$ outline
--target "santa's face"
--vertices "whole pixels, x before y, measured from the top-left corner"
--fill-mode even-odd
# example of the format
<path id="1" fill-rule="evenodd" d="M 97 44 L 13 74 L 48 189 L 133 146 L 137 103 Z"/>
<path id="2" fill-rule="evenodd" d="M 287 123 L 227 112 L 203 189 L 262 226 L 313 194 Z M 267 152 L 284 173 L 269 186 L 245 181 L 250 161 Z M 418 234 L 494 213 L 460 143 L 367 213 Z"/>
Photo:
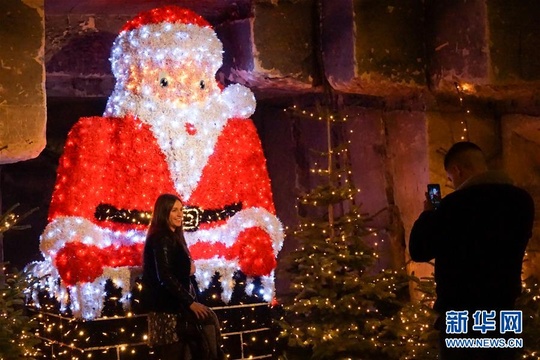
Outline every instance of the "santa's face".
<path id="1" fill-rule="evenodd" d="M 169 59 L 165 59 L 158 64 L 150 61 L 139 63 L 139 66 L 132 66 L 130 69 L 128 79 L 126 86 L 128 91 L 137 96 L 149 102 L 168 102 L 168 107 L 181 108 L 203 102 L 211 95 L 216 94 L 219 90 L 213 74 L 208 71 L 212 67 L 207 64 L 197 62 L 193 59 L 186 57 L 180 62 Z"/>
<path id="2" fill-rule="evenodd" d="M 232 118 L 247 118 L 254 112 L 255 100 L 250 90 L 240 85 L 230 85 L 222 91 L 215 79 L 215 74 L 221 63 L 197 47 L 195 52 L 182 51 L 177 47 L 172 52 L 162 51 L 158 48 L 150 55 L 143 52 L 144 56 L 120 57 L 120 51 L 112 51 L 117 57 L 113 67 L 118 80 L 113 93 L 109 99 L 104 116 L 120 117 L 130 115 L 149 125 L 167 162 L 175 188 L 183 200 L 187 201 L 196 187 L 209 158 L 213 153 L 216 142 L 228 120 Z M 175 59 L 174 54 L 179 54 Z"/>

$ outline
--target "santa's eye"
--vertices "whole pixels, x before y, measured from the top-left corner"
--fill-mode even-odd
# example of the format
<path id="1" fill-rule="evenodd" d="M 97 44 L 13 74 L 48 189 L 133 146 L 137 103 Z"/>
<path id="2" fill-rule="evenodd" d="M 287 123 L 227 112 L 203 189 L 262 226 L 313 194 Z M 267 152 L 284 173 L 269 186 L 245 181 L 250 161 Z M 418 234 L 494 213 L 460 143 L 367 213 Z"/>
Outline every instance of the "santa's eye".
<path id="1" fill-rule="evenodd" d="M 205 84 L 204 80 L 201 80 L 199 84 L 199 85 L 201 89 L 205 89 Z"/>
<path id="2" fill-rule="evenodd" d="M 159 82 L 161 87 L 167 87 L 169 84 L 168 78 L 164 77 L 159 80 Z"/>

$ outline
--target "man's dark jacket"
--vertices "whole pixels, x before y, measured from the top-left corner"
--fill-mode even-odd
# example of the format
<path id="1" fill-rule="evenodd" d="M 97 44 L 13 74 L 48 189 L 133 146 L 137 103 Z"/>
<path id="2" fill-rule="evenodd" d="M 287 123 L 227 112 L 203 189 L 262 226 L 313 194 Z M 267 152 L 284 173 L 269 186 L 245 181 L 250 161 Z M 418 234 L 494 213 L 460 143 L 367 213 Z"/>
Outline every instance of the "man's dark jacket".
<path id="1" fill-rule="evenodd" d="M 455 191 L 444 198 L 437 210 L 423 212 L 414 224 L 410 235 L 409 249 L 412 261 L 425 262 L 435 259 L 435 275 L 437 298 L 434 308 L 442 315 L 449 310 L 483 310 L 512 309 L 521 291 L 521 274 L 523 257 L 528 240 L 532 235 L 532 228 L 534 216 L 534 204 L 530 195 L 524 190 L 512 185 L 509 179 L 501 173 L 487 172 L 470 179 Z"/>
<path id="2" fill-rule="evenodd" d="M 146 241 L 143 256 L 143 269 L 141 299 L 142 307 L 145 311 L 175 313 L 185 312 L 195 300 L 194 294 L 190 293 L 191 280 L 190 276 L 191 262 L 185 241 L 182 235 L 171 231 L 159 231 L 149 236 Z"/>

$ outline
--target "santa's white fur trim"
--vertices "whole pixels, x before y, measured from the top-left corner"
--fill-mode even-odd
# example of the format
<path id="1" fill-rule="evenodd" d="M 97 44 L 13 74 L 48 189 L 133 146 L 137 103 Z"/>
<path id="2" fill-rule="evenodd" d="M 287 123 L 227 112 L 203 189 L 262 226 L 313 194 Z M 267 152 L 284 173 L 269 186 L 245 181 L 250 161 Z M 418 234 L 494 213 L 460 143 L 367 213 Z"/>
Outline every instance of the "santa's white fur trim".
<path id="1" fill-rule="evenodd" d="M 86 219 L 78 217 L 66 216 L 56 218 L 49 224 L 42 235 L 40 247 L 45 257 L 45 261 L 32 263 L 33 274 L 40 279 L 33 289 L 32 298 L 39 305 L 37 293 L 41 289 L 45 289 L 60 302 L 61 310 L 65 310 L 71 300 L 70 308 L 76 318 L 94 319 L 101 316 L 105 294 L 105 282 L 110 278 L 116 286 L 122 288 L 122 297 L 120 301 L 127 307 L 134 275 L 132 267 L 104 268 L 103 274 L 90 283 L 81 283 L 68 287 L 58 282 L 59 275 L 53 261 L 57 252 L 69 242 L 81 242 L 103 248 L 114 244 L 129 245 L 145 242 L 145 231 L 114 232 L 100 227 Z M 263 208 L 248 208 L 237 213 L 223 225 L 214 228 L 185 233 L 189 245 L 199 241 L 224 243 L 229 247 L 234 245 L 240 233 L 248 228 L 259 227 L 268 233 L 272 241 L 273 250 L 275 257 L 283 245 L 283 228 L 277 217 Z M 195 260 L 197 281 L 201 291 L 207 289 L 214 274 L 219 273 L 222 289 L 222 300 L 227 303 L 230 301 L 234 287 L 234 274 L 239 268 L 238 259 L 228 260 L 216 256 L 210 259 Z M 274 271 L 270 275 L 261 277 L 262 289 L 258 290 L 266 301 L 271 301 L 274 295 Z M 253 281 L 249 277 L 245 292 L 250 294 L 253 288 L 249 285 Z"/>
<path id="2" fill-rule="evenodd" d="M 201 27 L 193 24 L 171 23 L 147 24 L 138 28 L 120 33 L 113 44 L 111 55 L 112 70 L 115 77 L 121 81 L 126 74 L 125 70 L 129 68 L 132 64 L 137 63 L 144 59 L 165 63 L 167 59 L 174 59 L 180 61 L 188 56 L 192 57 L 200 64 L 204 63 L 212 66 L 212 73 L 216 73 L 222 64 L 223 47 L 214 30 L 208 27 Z"/>
<path id="3" fill-rule="evenodd" d="M 201 291 L 207 290 L 215 273 L 219 273 L 220 277 L 220 283 L 223 290 L 221 294 L 222 299 L 226 304 L 230 301 L 234 287 L 234 281 L 233 277 L 239 266 L 238 262 L 234 260 L 226 260 L 217 256 L 211 259 L 195 260 L 196 272 L 195 274 L 198 286 Z"/>
<path id="4" fill-rule="evenodd" d="M 69 242 L 81 242 L 87 245 L 94 245 L 100 248 L 104 248 L 113 244 L 118 246 L 125 245 L 129 246 L 138 243 L 144 243 L 146 236 L 146 230 L 142 231 L 130 230 L 126 232 L 114 231 L 101 227 L 82 217 L 66 216 L 60 216 L 51 221 L 47 226 L 41 236 L 40 249 L 44 255 L 46 260 L 51 260 L 52 257 Z"/>
<path id="5" fill-rule="evenodd" d="M 77 318 L 92 319 L 96 318 L 100 316 L 104 305 L 105 287 L 105 281 L 100 278 L 91 283 L 83 283 L 71 286 L 68 289 L 70 296 L 71 304 L 70 308 L 73 314 L 73 316 Z"/>
<path id="6" fill-rule="evenodd" d="M 250 89 L 240 84 L 232 84 L 225 88 L 221 94 L 220 101 L 227 106 L 229 117 L 240 118 L 248 118 L 255 112 L 256 102 L 254 95 Z"/>
<path id="7" fill-rule="evenodd" d="M 74 317 L 78 318 L 91 319 L 99 318 L 103 309 L 106 295 L 105 287 L 107 280 L 111 280 L 116 287 L 121 288 L 122 295 L 119 300 L 122 304 L 125 310 L 129 310 L 129 300 L 135 279 L 141 273 L 140 268 L 128 267 L 119 267 L 115 268 L 107 267 L 103 268 L 103 274 L 90 283 L 78 283 L 72 286 L 67 287 L 63 283 L 58 281 L 58 272 L 49 260 L 38 262 L 33 262 L 26 267 L 39 281 L 32 283 L 31 297 L 35 306 L 40 308 L 39 295 L 40 291 L 46 290 L 50 295 L 58 300 L 60 304 L 60 311 L 63 312 L 67 310 L 68 305 Z"/>
<path id="8" fill-rule="evenodd" d="M 181 195 L 183 200 L 187 201 L 199 183 L 202 172 L 207 163 L 210 156 L 214 153 L 217 140 L 229 118 L 248 118 L 255 110 L 256 102 L 251 90 L 241 85 L 231 85 L 222 92 L 211 95 L 201 102 L 182 107 L 173 106 L 170 101 L 155 99 L 151 101 L 145 101 L 135 94 L 124 92 L 117 104 L 113 95 L 110 101 L 112 116 L 124 116 L 129 114 L 137 116 L 141 121 L 149 124 L 160 148 L 163 152 L 170 170 L 175 190 Z M 197 132 L 191 135 L 186 133 L 186 127 L 189 123 Z"/>
<path id="9" fill-rule="evenodd" d="M 229 247 L 234 245 L 240 233 L 248 228 L 259 227 L 268 233 L 272 241 L 274 256 L 276 256 L 281 249 L 283 244 L 283 228 L 281 223 L 277 217 L 266 210 L 265 208 L 256 208 L 250 208 L 240 211 L 228 220 L 225 224 L 209 229 L 200 230 L 192 232 L 185 232 L 186 243 L 190 246 L 198 242 L 207 243 L 222 243 Z"/>
<path id="10" fill-rule="evenodd" d="M 200 291 L 205 291 L 209 286 L 215 273 L 219 273 L 219 279 L 222 289 L 221 298 L 225 303 L 229 303 L 234 289 L 234 275 L 237 270 L 239 265 L 237 261 L 233 260 L 227 260 L 217 256 L 213 258 L 201 260 L 195 260 L 196 272 L 195 274 Z M 274 270 L 267 276 L 261 276 L 261 288 L 258 295 L 262 295 L 264 300 L 270 302 L 275 295 L 274 278 Z M 248 277 L 246 282 L 245 293 L 249 296 L 253 296 L 253 278 Z"/>

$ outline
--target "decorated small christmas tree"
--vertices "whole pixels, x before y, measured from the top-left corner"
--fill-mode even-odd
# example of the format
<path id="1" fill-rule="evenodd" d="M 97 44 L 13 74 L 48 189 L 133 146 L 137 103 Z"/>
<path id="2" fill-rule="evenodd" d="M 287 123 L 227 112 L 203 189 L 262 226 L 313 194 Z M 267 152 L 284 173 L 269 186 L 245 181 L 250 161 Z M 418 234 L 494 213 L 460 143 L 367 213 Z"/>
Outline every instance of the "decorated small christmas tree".
<path id="1" fill-rule="evenodd" d="M 521 335 L 523 339 L 524 347 L 522 351 L 522 359 L 527 360 L 536 360 L 540 359 L 540 285 L 538 279 L 533 276 L 531 276 L 523 281 L 523 291 L 516 304 L 517 309 L 522 311 L 523 325 L 523 331 Z"/>
<path id="2" fill-rule="evenodd" d="M 32 334 L 36 326 L 35 320 L 28 316 L 24 308 L 25 294 L 29 285 L 28 278 L 24 276 L 15 270 L 6 273 L 3 258 L 0 263 L 2 275 L 0 281 L 0 358 L 8 360 L 11 359 L 33 359 L 40 354 L 34 347 L 41 341 Z M 20 204 L 16 204 L 10 208 L 0 216 L 0 237 L 2 237 L 3 233 L 10 230 L 20 230 L 30 227 L 27 225 L 19 225 L 21 221 L 37 209 L 31 210 L 22 215 L 19 215 L 13 211 Z"/>
<path id="3" fill-rule="evenodd" d="M 18 271 L 10 272 L 5 275 L 5 282 L 0 284 L 0 359 L 35 359 L 39 354 L 35 347 L 41 341 L 32 333 L 36 326 L 36 320 L 27 315 L 24 307 L 25 295 L 28 285 L 27 279 L 23 276 Z"/>
<path id="4" fill-rule="evenodd" d="M 409 315 L 400 312 L 409 301 L 408 288 L 408 278 L 404 272 L 377 268 L 376 263 L 378 255 L 371 244 L 376 230 L 369 226 L 370 217 L 362 213 L 356 202 L 357 190 L 352 181 L 347 152 L 347 142 L 344 138 L 342 128 L 348 118 L 327 112 L 318 119 L 325 121 L 327 126 L 327 150 L 318 153 L 324 158 L 325 168 L 313 168 L 311 172 L 321 176 L 320 184 L 300 197 L 300 212 L 306 213 L 299 224 L 289 235 L 298 242 L 298 248 L 289 255 L 288 275 L 292 281 L 292 293 L 295 298 L 284 305 L 283 336 L 287 338 L 290 346 L 307 348 L 312 351 L 312 357 L 316 359 L 397 359 L 408 354 L 406 329 Z M 303 112 L 308 117 L 315 116 Z"/>
<path id="5" fill-rule="evenodd" d="M 436 314 L 432 307 L 435 299 L 435 285 L 433 277 L 420 279 L 414 276 L 409 276 L 415 291 L 419 292 L 420 299 L 408 301 L 403 306 L 393 317 L 384 320 L 386 328 L 388 334 L 392 334 L 390 343 L 386 350 L 392 359 L 407 360 L 413 359 L 418 360 L 431 360 L 437 358 L 438 348 L 438 331 L 433 326 L 436 318 Z"/>

